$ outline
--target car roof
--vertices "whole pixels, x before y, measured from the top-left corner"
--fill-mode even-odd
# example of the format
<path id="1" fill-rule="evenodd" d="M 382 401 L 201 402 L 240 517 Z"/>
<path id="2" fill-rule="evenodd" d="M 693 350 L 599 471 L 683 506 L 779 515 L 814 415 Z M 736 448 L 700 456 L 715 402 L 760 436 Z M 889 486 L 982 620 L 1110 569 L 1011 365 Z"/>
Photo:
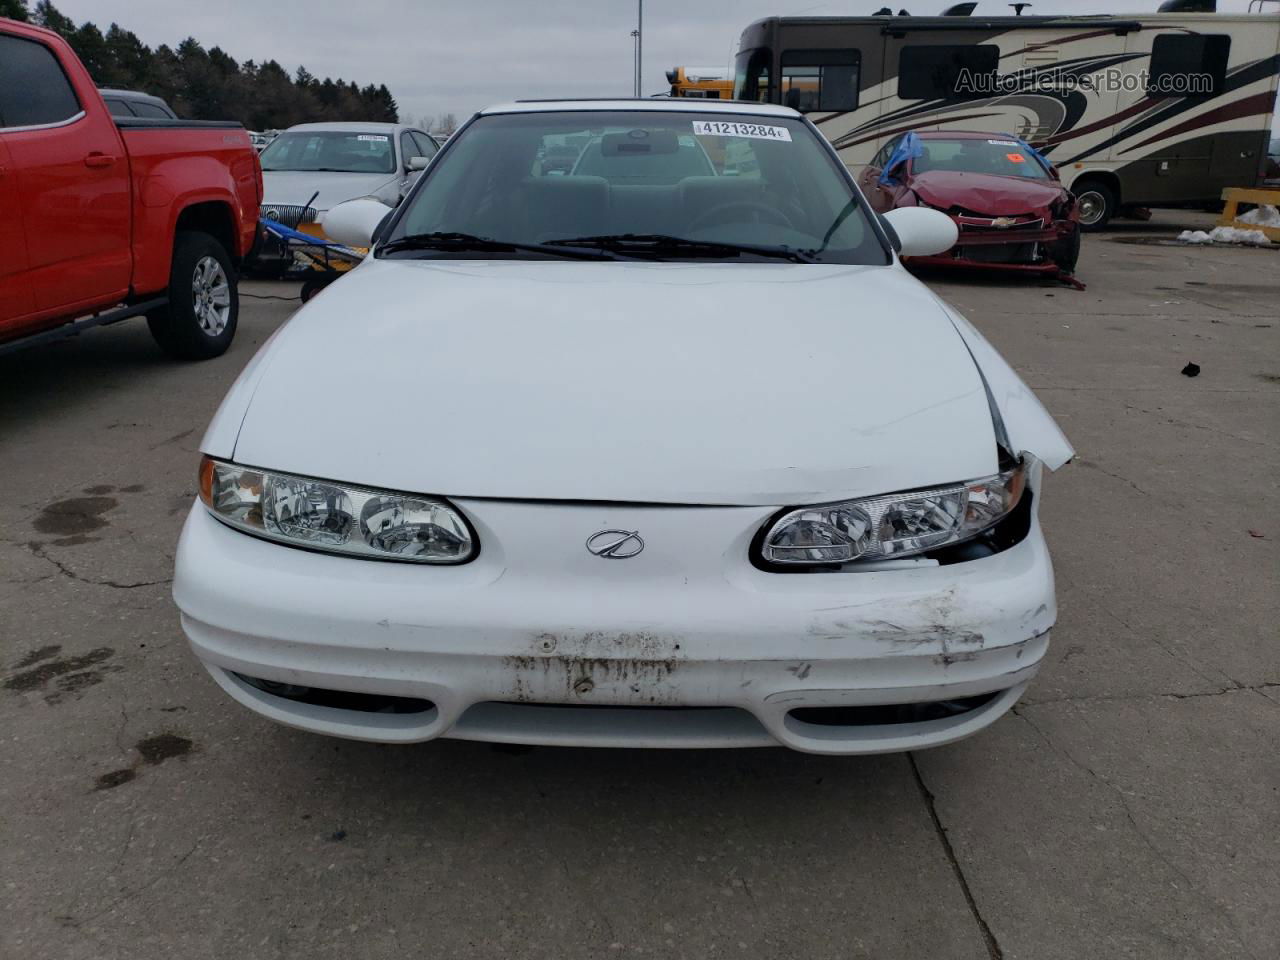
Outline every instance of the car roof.
<path id="1" fill-rule="evenodd" d="M 284 132 L 300 130 L 337 131 L 379 131 L 384 132 L 405 129 L 413 129 L 409 125 L 385 122 L 357 122 L 346 121 L 342 122 L 314 122 L 298 124 L 290 127 Z"/>
<path id="2" fill-rule="evenodd" d="M 111 97 L 116 99 L 140 101 L 166 105 L 163 98 L 140 91 L 116 88 L 99 88 L 99 93 L 104 97 Z"/>
<path id="3" fill-rule="evenodd" d="M 980 139 L 997 138 L 1007 140 L 1012 139 L 1014 135 L 1003 132 L 992 132 L 957 130 L 940 130 L 916 131 L 921 140 L 936 139 Z"/>
<path id="4" fill-rule="evenodd" d="M 480 115 L 519 113 L 582 111 L 650 112 L 731 113 L 788 118 L 799 118 L 801 114 L 789 107 L 748 101 L 731 101 L 719 100 L 651 97 L 647 98 L 548 100 L 524 100 L 492 105 L 480 111 Z"/>

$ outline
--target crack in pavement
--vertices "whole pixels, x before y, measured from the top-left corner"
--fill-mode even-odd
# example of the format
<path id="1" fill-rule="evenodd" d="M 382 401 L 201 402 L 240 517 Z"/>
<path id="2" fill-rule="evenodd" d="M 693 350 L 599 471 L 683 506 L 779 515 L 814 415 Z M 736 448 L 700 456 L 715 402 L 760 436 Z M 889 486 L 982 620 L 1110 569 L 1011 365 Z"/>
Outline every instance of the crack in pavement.
<path id="1" fill-rule="evenodd" d="M 151 581 L 145 581 L 133 583 L 123 583 L 111 580 L 98 580 L 84 577 L 76 573 L 59 561 L 45 552 L 40 543 L 30 541 L 26 545 L 33 555 L 52 564 L 60 573 L 73 580 L 89 585 L 104 586 L 116 589 L 132 589 L 172 583 L 172 578 L 167 578 Z"/>
<path id="2" fill-rule="evenodd" d="M 1148 834 L 1139 826 L 1124 792 L 1112 782 L 1078 759 L 1067 749 L 1055 743 L 1039 725 L 1015 705 L 1010 712 L 1031 727 L 1043 742 L 1052 750 L 1105 788 L 1115 796 L 1131 828 L 1144 845 L 1167 867 L 1185 883 L 1188 890 L 1193 891 L 1218 912 L 1238 937 L 1241 949 L 1257 960 L 1257 956 L 1249 947 L 1235 919 L 1226 907 L 1200 889 L 1198 885 L 1159 848 Z"/>
<path id="3" fill-rule="evenodd" d="M 1221 677 L 1216 679 L 1203 673 L 1190 658 L 1180 656 L 1154 636 L 1150 636 L 1140 633 L 1129 623 L 1117 614 L 1099 599 L 1098 594 L 1093 588 L 1082 586 L 1069 575 L 1065 570 L 1057 571 L 1058 578 L 1068 584 L 1070 588 L 1088 595 L 1097 609 L 1118 623 L 1137 639 L 1148 641 L 1177 663 L 1185 667 L 1202 680 L 1215 687 L 1219 687 L 1224 679 L 1233 689 L 1245 686 L 1224 671 L 1219 670 Z"/>
<path id="4" fill-rule="evenodd" d="M 1162 418 L 1164 423 L 1175 426 L 1205 431 L 1223 437 L 1241 442 L 1258 445 L 1273 449 L 1276 445 L 1256 438 L 1242 436 L 1219 429 L 1215 427 L 1198 424 L 1168 416 L 1159 411 L 1154 411 L 1130 404 L 1125 403 L 1122 408 L 1155 417 Z"/>
<path id="5" fill-rule="evenodd" d="M 1128 485 L 1136 491 L 1144 496 L 1150 497 L 1155 496 L 1141 487 L 1130 479 L 1119 474 L 1109 471 L 1093 461 L 1090 461 L 1088 467 L 1107 476 L 1120 481 Z"/>
<path id="6" fill-rule="evenodd" d="M 1083 703 L 1130 702 L 1145 700 L 1172 699 L 1190 699 L 1211 698 L 1239 692 L 1256 692 L 1271 700 L 1267 690 L 1280 689 L 1280 682 L 1264 682 L 1259 684 L 1231 686 L 1212 691 L 1188 693 L 1167 692 L 1143 693 L 1124 695 L 1093 695 L 1069 696 L 1039 699 L 1023 698 L 1019 702 L 1020 707 L 1082 702 Z"/>
<path id="7" fill-rule="evenodd" d="M 180 868 L 196 851 L 201 844 L 198 837 L 189 850 L 180 857 L 176 862 L 160 871 L 149 880 L 140 886 L 121 895 L 93 914 L 81 920 L 67 918 L 66 922 L 72 926 L 78 927 L 92 922 L 105 914 L 120 904 L 138 897 L 154 886 L 160 881 Z M 132 832 L 129 839 L 132 840 Z"/>
<path id="8" fill-rule="evenodd" d="M 914 752 L 906 754 L 916 784 L 927 809 L 936 834 L 959 885 L 970 912 L 978 927 L 988 953 L 990 960 L 1003 960 L 1004 955 L 1002 949 L 978 907 L 972 891 L 936 809 L 935 797 L 925 783 L 918 766 Z"/>

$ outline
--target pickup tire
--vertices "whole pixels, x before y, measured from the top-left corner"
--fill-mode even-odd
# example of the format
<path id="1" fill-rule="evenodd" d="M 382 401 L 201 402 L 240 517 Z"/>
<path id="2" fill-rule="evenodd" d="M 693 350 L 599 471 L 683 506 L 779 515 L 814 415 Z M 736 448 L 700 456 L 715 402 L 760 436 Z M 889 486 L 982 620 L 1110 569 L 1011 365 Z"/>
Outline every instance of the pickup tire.
<path id="1" fill-rule="evenodd" d="M 229 254 L 215 238 L 203 232 L 179 232 L 175 239 L 166 307 L 148 314 L 147 321 L 152 335 L 164 352 L 177 359 L 202 360 L 219 356 L 227 350 L 234 337 L 238 319 L 237 276 Z"/>

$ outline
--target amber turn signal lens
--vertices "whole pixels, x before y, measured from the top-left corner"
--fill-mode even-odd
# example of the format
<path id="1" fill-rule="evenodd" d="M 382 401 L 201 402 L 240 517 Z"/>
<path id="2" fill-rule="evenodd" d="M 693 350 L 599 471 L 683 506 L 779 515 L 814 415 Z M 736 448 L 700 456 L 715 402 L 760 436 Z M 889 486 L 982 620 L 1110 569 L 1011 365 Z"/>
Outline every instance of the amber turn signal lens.
<path id="1" fill-rule="evenodd" d="M 208 508 L 213 506 L 213 490 L 215 463 L 210 457 L 204 456 L 201 461 L 198 474 L 199 492 L 200 499 Z"/>

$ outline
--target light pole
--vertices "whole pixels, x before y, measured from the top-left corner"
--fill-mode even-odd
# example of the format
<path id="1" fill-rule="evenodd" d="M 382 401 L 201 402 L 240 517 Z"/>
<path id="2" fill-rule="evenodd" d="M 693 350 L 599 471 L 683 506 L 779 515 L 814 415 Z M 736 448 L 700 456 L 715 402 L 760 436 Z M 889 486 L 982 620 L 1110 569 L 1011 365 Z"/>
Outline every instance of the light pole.
<path id="1" fill-rule="evenodd" d="M 637 0 L 638 4 L 637 17 L 637 27 L 633 34 L 635 38 L 635 86 L 634 95 L 638 98 L 642 96 L 642 66 L 643 44 L 642 36 L 643 26 L 643 0 Z"/>
<path id="2" fill-rule="evenodd" d="M 634 59 L 633 68 L 633 96 L 639 97 L 640 82 L 639 77 L 639 31 L 633 29 L 630 34 L 633 40 L 633 55 Z"/>

